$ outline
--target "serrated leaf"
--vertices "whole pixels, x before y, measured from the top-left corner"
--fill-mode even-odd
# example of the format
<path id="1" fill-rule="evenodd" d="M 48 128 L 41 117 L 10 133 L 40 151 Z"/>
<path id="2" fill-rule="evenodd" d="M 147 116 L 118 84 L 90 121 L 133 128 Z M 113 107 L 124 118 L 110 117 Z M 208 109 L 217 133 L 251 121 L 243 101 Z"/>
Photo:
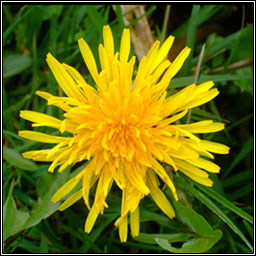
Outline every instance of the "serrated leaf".
<path id="1" fill-rule="evenodd" d="M 215 230 L 210 237 L 206 238 L 193 238 L 183 244 L 181 248 L 172 247 L 170 243 L 169 243 L 167 239 L 157 238 L 155 239 L 158 245 L 162 248 L 168 251 L 175 253 L 202 253 L 206 252 L 218 242 L 222 236 L 222 232 L 219 230 Z"/>
<path id="2" fill-rule="evenodd" d="M 3 207 L 3 240 L 6 240 L 12 233 L 13 229 L 15 225 L 17 214 L 17 210 L 15 201 L 12 195 L 14 184 L 14 180 L 13 180 L 10 186 L 10 187 L 7 199 L 6 200 Z"/>
<path id="3" fill-rule="evenodd" d="M 32 213 L 30 217 L 27 221 L 21 228 L 21 230 L 24 229 L 31 227 L 41 222 L 42 219 L 46 219 L 48 217 L 58 209 L 60 203 L 55 204 L 50 201 L 54 193 L 65 183 L 69 176 L 69 171 L 66 170 L 61 173 L 56 174 L 55 177 L 54 181 L 53 181 L 47 185 L 47 193 L 38 198 L 38 203 L 36 207 L 32 211 Z"/>
<path id="4" fill-rule="evenodd" d="M 37 165 L 32 161 L 28 159 L 23 158 L 20 153 L 19 153 L 15 150 L 4 146 L 3 149 L 3 157 L 6 161 L 15 166 L 21 169 L 25 170 L 34 171 L 36 168 L 37 170 Z"/>
<path id="5" fill-rule="evenodd" d="M 52 181 L 47 184 L 45 184 L 46 188 L 45 193 L 40 197 L 38 199 L 36 206 L 32 209 L 31 213 L 20 211 L 22 210 L 17 210 L 15 202 L 12 196 L 12 185 L 11 187 L 6 201 L 4 207 L 4 240 L 10 236 L 15 234 L 23 230 L 36 225 L 41 222 L 42 219 L 46 219 L 48 217 L 58 209 L 59 203 L 55 204 L 50 201 L 53 195 L 67 180 L 70 176 L 67 170 L 61 173 L 56 175 Z"/>

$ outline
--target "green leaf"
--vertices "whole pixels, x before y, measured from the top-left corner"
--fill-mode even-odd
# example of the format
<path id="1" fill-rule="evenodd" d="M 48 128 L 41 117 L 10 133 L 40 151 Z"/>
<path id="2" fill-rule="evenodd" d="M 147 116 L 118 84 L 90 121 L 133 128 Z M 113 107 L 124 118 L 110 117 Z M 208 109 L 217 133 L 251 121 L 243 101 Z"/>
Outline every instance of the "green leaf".
<path id="1" fill-rule="evenodd" d="M 254 234 L 252 226 L 247 222 L 248 221 L 243 220 L 244 225 L 246 228 L 252 240 L 253 240 L 253 236 Z"/>
<path id="2" fill-rule="evenodd" d="M 254 173 L 252 168 L 248 170 L 241 170 L 241 172 L 233 175 L 221 182 L 222 186 L 225 188 L 232 186 L 235 184 L 239 184 L 240 182 L 244 182 L 253 178 L 253 173 Z"/>
<path id="3" fill-rule="evenodd" d="M 218 11 L 225 6 L 221 5 L 206 5 L 201 8 L 199 13 L 198 16 L 198 26 L 202 24 L 215 14 Z M 172 34 L 176 37 L 178 38 L 186 34 L 188 30 L 189 22 L 189 20 L 187 20 L 187 21 L 177 28 Z"/>
<path id="4" fill-rule="evenodd" d="M 20 73 L 26 69 L 32 64 L 32 60 L 30 56 L 22 55 L 10 55 L 3 59 L 3 78 L 7 78 L 15 75 L 19 73 Z"/>
<path id="5" fill-rule="evenodd" d="M 245 79 L 237 80 L 235 84 L 241 89 L 241 92 L 247 92 L 251 94 L 252 97 L 253 95 L 253 91 L 254 87 L 253 78 L 254 78 L 253 73 L 253 65 L 251 65 L 249 66 L 237 69 L 235 72 L 236 75 L 242 75 L 246 76 L 247 75 L 251 77 L 250 79 Z"/>
<path id="6" fill-rule="evenodd" d="M 42 7 L 42 11 L 44 11 L 44 15 L 43 18 L 44 20 L 51 19 L 56 18 L 54 17 L 59 17 L 61 14 L 63 10 L 64 6 L 62 5 L 45 5 L 43 9 Z"/>
<path id="7" fill-rule="evenodd" d="M 122 10 L 120 5 L 116 5 L 115 8 L 116 6 L 116 12 L 118 23 L 119 21 L 120 30 L 123 30 L 125 27 L 125 23 L 124 25 Z"/>
<path id="8" fill-rule="evenodd" d="M 182 187 L 188 191 L 196 197 L 211 210 L 233 230 L 246 244 L 250 249 L 251 250 L 253 250 L 253 247 L 245 236 L 241 231 L 227 215 L 215 204 L 207 197 L 203 194 L 190 185 L 186 182 L 185 182 L 183 178 L 178 177 L 174 176 L 177 183 L 178 184 Z M 191 182 L 193 182 L 192 179 Z"/>
<path id="9" fill-rule="evenodd" d="M 182 223 L 189 227 L 191 231 L 201 236 L 209 236 L 212 234 L 213 230 L 209 223 L 200 215 L 192 209 L 186 206 L 180 201 L 173 201 L 173 205 L 174 205 L 176 211 L 177 217 Z"/>
<path id="10" fill-rule="evenodd" d="M 4 204 L 3 209 L 3 240 L 6 240 L 10 235 L 15 225 L 17 214 L 17 210 L 15 201 L 12 195 L 13 190 L 14 186 L 14 180 L 12 180 L 12 182 L 10 186 L 8 196 Z"/>
<path id="11" fill-rule="evenodd" d="M 178 232 L 182 231 L 182 226 L 177 223 L 176 221 L 172 220 L 165 215 L 159 214 L 152 211 L 149 211 L 145 209 L 141 209 L 140 211 L 141 213 L 140 222 L 144 222 L 153 221 L 159 224 L 159 225 L 167 227 L 177 231 Z"/>
<path id="12" fill-rule="evenodd" d="M 4 240 L 10 236 L 15 234 L 23 230 L 36 225 L 41 222 L 42 219 L 45 219 L 55 212 L 59 206 L 60 203 L 54 204 L 50 201 L 53 195 L 66 181 L 69 176 L 69 172 L 67 170 L 60 173 L 54 174 L 50 174 L 54 177 L 51 182 L 45 185 L 47 189 L 45 193 L 41 196 L 38 199 L 37 205 L 32 209 L 31 213 L 20 211 L 22 210 L 17 210 L 15 202 L 12 196 L 13 182 L 10 188 L 8 197 L 6 200 L 4 207 Z"/>
<path id="13" fill-rule="evenodd" d="M 37 165 L 32 161 L 28 159 L 23 158 L 18 152 L 13 149 L 9 148 L 5 146 L 3 148 L 3 158 L 8 162 L 14 166 L 15 166 L 21 169 L 26 170 L 33 171 L 37 169 Z"/>
<path id="14" fill-rule="evenodd" d="M 48 244 L 47 244 L 43 235 L 41 235 L 40 248 L 39 254 L 40 253 L 48 253 L 49 249 Z"/>
<path id="15" fill-rule="evenodd" d="M 250 58 L 253 58 L 253 24 L 248 24 L 241 32 L 241 39 L 239 43 L 239 51 L 237 51 L 233 59 L 233 63 L 234 62 Z"/>
<path id="16" fill-rule="evenodd" d="M 157 238 L 155 239 L 158 245 L 162 248 L 168 251 L 175 253 L 202 253 L 206 252 L 218 242 L 222 236 L 222 232 L 220 230 L 216 230 L 212 232 L 211 237 L 205 238 L 193 238 L 183 244 L 181 248 L 172 247 L 170 243 L 169 243 L 167 239 Z"/>
<path id="17" fill-rule="evenodd" d="M 193 234 L 181 232 L 180 233 L 170 234 L 155 234 L 139 233 L 139 236 L 133 238 L 134 240 L 145 243 L 150 244 L 156 244 L 156 238 L 166 239 L 167 240 L 171 243 L 176 242 L 180 242 L 185 241 L 189 238 L 193 236 Z"/>
<path id="18" fill-rule="evenodd" d="M 58 209 L 60 203 L 55 204 L 50 201 L 55 192 L 66 182 L 69 176 L 69 172 L 70 171 L 66 170 L 61 173 L 51 174 L 55 176 L 53 181 L 49 183 L 46 185 L 47 189 L 45 194 L 38 198 L 38 202 L 37 206 L 33 209 L 32 208 L 32 213 L 30 217 L 27 221 L 21 228 L 21 230 L 24 229 L 34 226 L 41 222 L 42 219 L 46 219 L 47 218 Z"/>
<path id="19" fill-rule="evenodd" d="M 88 14 L 88 15 L 95 26 L 100 33 L 102 33 L 102 29 L 104 25 L 107 25 L 107 23 L 102 16 L 102 15 L 99 14 L 95 6 L 93 5 L 88 5 L 86 6 L 86 10 Z"/>
<path id="20" fill-rule="evenodd" d="M 16 219 L 15 224 L 11 233 L 9 234 L 12 235 L 13 235 L 19 232 L 30 216 L 29 212 L 26 212 L 21 210 L 17 210 Z"/>
<path id="21" fill-rule="evenodd" d="M 190 17 L 188 30 L 187 35 L 187 40 L 186 45 L 191 48 L 191 52 L 188 58 L 184 64 L 181 72 L 182 72 L 183 75 L 188 75 L 190 72 L 192 57 L 193 57 L 195 41 L 197 28 L 198 21 L 200 9 L 200 5 L 193 5 L 191 15 Z"/>
<path id="22" fill-rule="evenodd" d="M 236 206 L 231 202 L 222 196 L 212 189 L 203 186 L 199 184 L 195 183 L 196 186 L 206 194 L 214 199 L 227 208 L 235 213 L 239 216 L 243 218 L 253 224 L 253 217 L 251 216 L 240 208 Z"/>
<path id="23" fill-rule="evenodd" d="M 3 36 L 3 43 L 4 45 L 6 41 L 9 36 L 10 35 L 11 35 L 13 31 L 16 27 L 24 18 L 28 16 L 33 9 L 33 8 L 29 9 L 28 9 L 26 13 L 22 16 L 18 18 L 17 19 L 15 22 L 15 23 L 8 27 L 9 28 L 5 30 L 7 31 L 4 31 Z"/>
<path id="24" fill-rule="evenodd" d="M 16 204 L 14 199 L 12 195 L 13 191 L 14 184 L 14 180 L 13 180 L 10 187 L 7 199 L 6 200 L 3 209 L 3 239 L 4 241 L 9 237 L 19 232 L 21 228 L 28 219 L 29 217 L 29 213 L 21 210 L 17 210 Z"/>
<path id="25" fill-rule="evenodd" d="M 245 7 L 243 4 L 243 12 L 242 21 L 241 30 L 240 30 L 238 35 L 236 39 L 233 41 L 229 57 L 228 58 L 225 62 L 225 64 L 223 70 L 221 71 L 222 75 L 224 73 L 226 73 L 228 66 L 229 66 L 236 55 L 236 53 L 240 51 L 241 48 L 239 47 L 242 35 L 242 31 L 244 31 L 243 29 L 244 25 L 245 11 Z"/>

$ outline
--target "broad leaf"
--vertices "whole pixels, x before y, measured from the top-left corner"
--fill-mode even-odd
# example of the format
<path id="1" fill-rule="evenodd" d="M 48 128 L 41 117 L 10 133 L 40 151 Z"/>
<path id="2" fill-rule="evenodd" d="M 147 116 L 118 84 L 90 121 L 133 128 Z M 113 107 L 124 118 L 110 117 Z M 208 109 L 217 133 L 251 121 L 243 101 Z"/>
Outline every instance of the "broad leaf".
<path id="1" fill-rule="evenodd" d="M 181 248 L 172 247 L 170 243 L 169 243 L 167 239 L 157 238 L 155 239 L 158 245 L 164 249 L 171 252 L 176 253 L 202 253 L 206 252 L 219 241 L 222 236 L 222 232 L 220 230 L 216 230 L 212 233 L 211 237 L 205 238 L 193 238 L 183 244 Z"/>
<path id="2" fill-rule="evenodd" d="M 33 171 L 37 169 L 37 167 L 36 163 L 28 159 L 23 158 L 20 153 L 19 153 L 13 149 L 9 148 L 5 146 L 3 148 L 3 158 L 8 162 L 16 167 L 20 168 L 21 169 L 26 170 Z"/>

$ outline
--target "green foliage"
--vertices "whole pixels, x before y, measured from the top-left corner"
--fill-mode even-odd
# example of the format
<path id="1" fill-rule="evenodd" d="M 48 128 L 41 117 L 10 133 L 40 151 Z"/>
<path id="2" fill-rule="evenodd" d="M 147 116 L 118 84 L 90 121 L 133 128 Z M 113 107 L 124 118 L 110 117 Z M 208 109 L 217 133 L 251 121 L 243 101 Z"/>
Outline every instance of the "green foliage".
<path id="1" fill-rule="evenodd" d="M 82 73 L 88 83 L 92 82 L 80 55 L 77 41 L 81 36 L 86 40 L 92 49 L 98 63 L 98 44 L 102 42 L 102 26 L 109 23 L 114 32 L 115 42 L 119 41 L 122 31 L 125 26 L 124 16 L 132 13 L 122 14 L 122 9 L 119 5 L 114 9 L 109 5 L 8 5 L 4 3 L 3 8 L 3 162 L 3 230 L 4 252 L 12 254 L 17 253 L 164 253 L 168 252 L 177 253 L 252 253 L 253 229 L 253 153 L 253 68 L 252 64 L 253 52 L 253 25 L 250 16 L 253 12 L 253 6 L 248 4 L 243 7 L 238 5 L 186 5 L 184 10 L 180 5 L 172 5 L 166 35 L 173 34 L 176 38 L 176 46 L 184 46 L 177 40 L 187 35 L 186 42 L 192 49 L 192 53 L 181 72 L 170 82 L 168 94 L 194 82 L 194 73 L 203 44 L 205 44 L 205 53 L 203 57 L 198 84 L 212 79 L 221 94 L 211 103 L 192 110 L 191 121 L 199 121 L 207 119 L 225 123 L 226 129 L 219 133 L 204 135 L 203 138 L 223 143 L 231 147 L 229 156 L 216 156 L 215 162 L 221 166 L 221 173 L 212 175 L 215 184 L 212 189 L 197 184 L 180 173 L 172 175 L 180 198 L 179 202 L 173 201 L 169 190 L 164 190 L 175 208 L 177 217 L 171 220 L 160 211 L 149 197 L 142 200 L 140 206 L 141 231 L 138 237 L 128 237 L 127 243 L 121 244 L 114 222 L 120 214 L 121 200 L 120 192 L 113 188 L 107 198 L 108 208 L 97 220 L 94 228 L 90 234 L 84 233 L 84 223 L 88 212 L 82 199 L 64 212 L 57 211 L 59 204 L 53 204 L 50 200 L 52 196 L 66 181 L 84 168 L 84 164 L 53 174 L 48 173 L 48 163 L 35 162 L 23 158 L 21 152 L 46 148 L 45 144 L 32 142 L 21 138 L 16 134 L 18 130 L 31 129 L 30 124 L 19 118 L 19 110 L 26 109 L 47 113 L 56 117 L 61 117 L 62 112 L 35 95 L 36 90 L 47 91 L 58 96 L 63 95 L 45 62 L 46 53 L 50 52 L 62 62 L 73 66 Z M 143 15 L 134 18 L 130 25 L 134 28 L 145 17 L 149 20 L 152 33 L 162 28 L 165 6 L 149 5 Z M 56 131 L 46 127 L 32 128 L 50 134 L 56 135 Z M 213 24 L 219 29 L 205 32 L 201 27 Z"/>

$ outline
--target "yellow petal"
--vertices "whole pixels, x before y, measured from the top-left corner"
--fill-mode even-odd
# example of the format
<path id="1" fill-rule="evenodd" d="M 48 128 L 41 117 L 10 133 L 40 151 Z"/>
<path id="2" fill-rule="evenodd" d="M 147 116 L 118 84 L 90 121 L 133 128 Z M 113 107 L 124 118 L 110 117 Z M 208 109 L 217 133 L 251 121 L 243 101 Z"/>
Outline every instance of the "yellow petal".
<path id="1" fill-rule="evenodd" d="M 42 133 L 33 131 L 19 131 L 18 134 L 21 137 L 35 141 L 47 143 L 59 143 L 65 141 L 70 139 L 66 137 L 53 136 Z"/>
<path id="2" fill-rule="evenodd" d="M 170 78 L 174 77 L 176 74 L 181 68 L 183 64 L 189 55 L 191 50 L 190 48 L 186 47 L 179 53 L 179 54 L 170 66 L 167 71 L 166 70 L 165 76 L 168 76 Z"/>
<path id="3" fill-rule="evenodd" d="M 84 40 L 85 39 L 81 38 L 78 40 L 78 44 L 82 55 L 86 65 L 95 82 L 97 83 L 98 81 L 98 71 L 95 60 L 93 54 L 88 45 Z"/>
<path id="4" fill-rule="evenodd" d="M 108 70 L 109 73 L 109 63 L 107 54 L 106 50 L 101 43 L 99 46 L 98 52 L 99 50 L 99 55 L 101 67 L 102 70 Z M 103 74 L 101 71 L 101 75 Z"/>
<path id="5" fill-rule="evenodd" d="M 127 214 L 126 216 L 122 218 L 122 222 L 119 225 L 119 233 L 120 241 L 122 242 L 126 242 L 127 240 L 128 227 Z"/>
<path id="6" fill-rule="evenodd" d="M 203 158 L 199 158 L 195 160 L 185 160 L 188 162 L 194 165 L 204 169 L 209 172 L 214 173 L 219 173 L 220 169 L 220 167 L 212 162 L 204 159 Z"/>
<path id="7" fill-rule="evenodd" d="M 62 65 L 65 69 L 71 76 L 74 80 L 79 86 L 86 84 L 86 83 L 82 75 L 73 67 L 64 63 Z"/>
<path id="8" fill-rule="evenodd" d="M 175 217 L 175 213 L 173 208 L 168 200 L 162 191 L 156 186 L 156 182 L 152 181 L 154 180 L 154 176 L 153 174 L 149 172 L 148 175 L 148 185 L 150 189 L 150 194 L 155 202 L 158 206 L 165 214 L 171 218 Z"/>
<path id="9" fill-rule="evenodd" d="M 130 52 L 130 33 L 129 29 L 124 29 L 122 35 L 120 49 L 120 62 L 123 63 L 127 62 L 128 60 L 128 59 Z"/>
<path id="10" fill-rule="evenodd" d="M 172 181 L 169 176 L 161 165 L 155 160 L 152 161 L 153 166 L 152 168 L 158 175 L 168 186 L 171 190 L 175 200 L 176 200 L 177 202 L 178 198 L 175 187 Z"/>
<path id="11" fill-rule="evenodd" d="M 184 169 L 180 169 L 180 171 L 181 171 L 186 175 L 195 181 L 205 186 L 212 187 L 213 183 L 213 181 L 211 179 L 203 177 L 198 176 Z"/>
<path id="12" fill-rule="evenodd" d="M 158 127 L 160 128 L 175 122 L 176 121 L 180 119 L 187 114 L 188 110 L 187 109 L 182 112 L 169 118 L 165 119 L 164 120 L 159 122 L 157 126 Z"/>
<path id="13" fill-rule="evenodd" d="M 114 42 L 112 33 L 110 28 L 109 25 L 103 27 L 103 35 L 104 47 L 109 55 L 112 56 L 114 56 Z"/>
<path id="14" fill-rule="evenodd" d="M 229 152 L 229 147 L 225 145 L 219 143 L 203 140 L 202 139 L 200 143 L 202 147 L 203 148 L 208 151 L 215 153 L 222 154 L 228 154 Z"/>
<path id="15" fill-rule="evenodd" d="M 135 237 L 139 235 L 140 226 L 139 215 L 139 208 L 138 206 L 134 212 L 130 212 L 130 223 L 131 233 L 133 237 Z"/>
<path id="16" fill-rule="evenodd" d="M 49 53 L 48 52 L 46 60 L 58 83 L 67 96 L 81 101 L 83 100 L 83 96 L 78 86 L 67 71 L 65 70 L 64 66 L 60 63 Z"/>
<path id="17" fill-rule="evenodd" d="M 66 209 L 82 198 L 82 189 L 79 190 L 73 194 L 68 198 L 59 206 L 58 210 L 62 211 Z"/>
<path id="18" fill-rule="evenodd" d="M 34 111 L 26 110 L 22 110 L 24 111 L 20 111 L 20 117 L 29 121 L 34 122 L 40 125 L 41 126 L 47 126 L 55 128 L 59 128 L 61 124 L 61 120 L 58 119 L 53 117 L 46 114 L 39 113 Z"/>
<path id="19" fill-rule="evenodd" d="M 73 190 L 79 181 L 79 180 L 80 179 L 72 178 L 59 189 L 58 190 L 53 196 L 51 200 L 54 204 L 55 203 L 59 201 L 69 193 Z"/>
<path id="20" fill-rule="evenodd" d="M 205 178 L 208 178 L 209 175 L 205 172 L 198 168 L 185 161 L 177 159 L 175 159 L 175 162 L 179 169 L 182 170 L 186 170 L 186 171 L 198 176 Z"/>
<path id="21" fill-rule="evenodd" d="M 181 125 L 177 125 L 177 127 L 178 127 L 184 130 L 184 129 L 189 132 L 194 133 L 210 133 L 219 131 L 224 129 L 224 124 L 222 123 L 212 123 L 212 121 L 199 121 L 201 122 L 196 122 L 191 124 Z"/>
<path id="22" fill-rule="evenodd" d="M 42 98 L 46 100 L 50 99 L 48 98 L 55 97 L 53 95 L 47 92 L 41 91 L 36 91 L 36 94 Z"/>
<path id="23" fill-rule="evenodd" d="M 165 41 L 163 44 L 160 48 L 155 59 L 151 65 L 151 67 L 149 73 L 152 73 L 159 64 L 166 58 L 169 51 L 174 41 L 174 37 L 173 36 L 169 36 Z"/>
<path id="24" fill-rule="evenodd" d="M 49 154 L 50 150 L 51 149 L 48 149 L 44 150 L 29 151 L 22 153 L 22 156 L 25 158 L 29 159 L 33 159 L 35 161 L 44 161 L 49 162 L 47 161 L 52 161 L 55 159 L 53 158 L 47 159 L 47 155 Z"/>
<path id="25" fill-rule="evenodd" d="M 146 195 L 149 194 L 150 191 L 146 185 L 144 181 L 144 179 L 141 174 L 140 171 L 137 166 L 128 166 L 127 164 L 127 171 L 126 176 L 131 183 L 140 191 L 144 194 Z"/>
<path id="26" fill-rule="evenodd" d="M 93 206 L 89 212 L 89 213 L 86 220 L 85 225 L 85 231 L 86 233 L 90 233 L 94 225 L 99 213 L 94 204 Z"/>
<path id="27" fill-rule="evenodd" d="M 209 90 L 211 91 L 204 93 L 206 94 L 199 96 L 201 97 L 195 97 L 195 99 L 182 106 L 182 109 L 187 109 L 196 107 L 201 105 L 207 102 L 208 102 L 217 96 L 219 93 L 218 89 L 214 88 L 216 89 Z"/>
<path id="28" fill-rule="evenodd" d="M 203 83 L 202 82 L 199 86 L 198 84 L 195 89 L 191 95 L 193 97 L 197 96 L 207 91 L 209 91 L 209 89 L 210 89 L 214 86 L 214 82 L 212 81 L 208 81 Z"/>

